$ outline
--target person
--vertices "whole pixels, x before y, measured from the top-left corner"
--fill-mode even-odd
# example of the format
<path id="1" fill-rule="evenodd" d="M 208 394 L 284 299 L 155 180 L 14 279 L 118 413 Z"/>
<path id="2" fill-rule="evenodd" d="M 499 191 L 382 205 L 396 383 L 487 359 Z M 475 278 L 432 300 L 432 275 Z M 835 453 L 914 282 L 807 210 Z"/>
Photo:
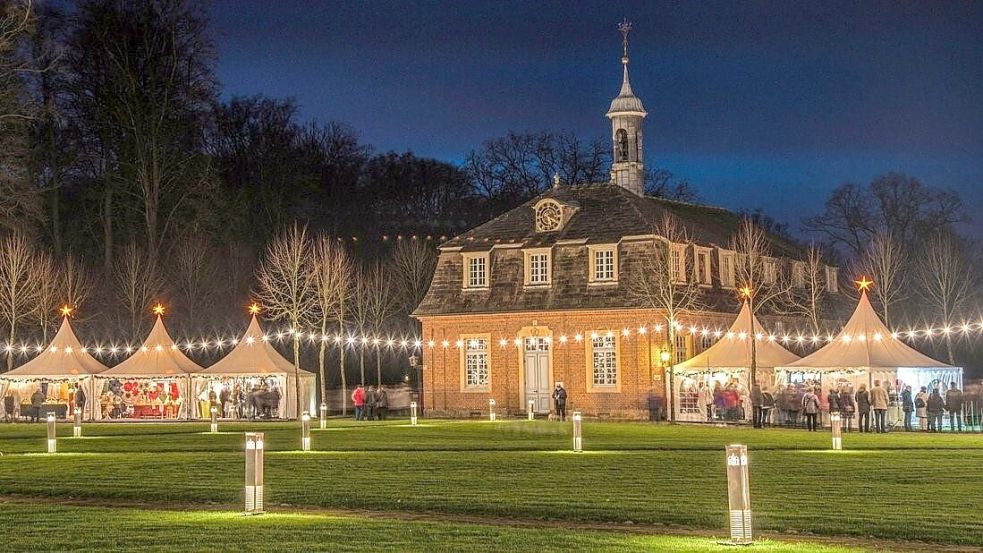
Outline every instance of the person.
<path id="1" fill-rule="evenodd" d="M 753 418 L 753 428 L 760 428 L 763 426 L 762 421 L 762 391 L 760 386 L 756 381 L 752 386 L 750 396 Z"/>
<path id="2" fill-rule="evenodd" d="M 840 401 L 839 394 L 835 388 L 831 388 L 828 393 L 827 400 L 828 411 L 831 415 L 840 411 Z"/>
<path id="3" fill-rule="evenodd" d="M 861 432 L 870 433 L 870 411 L 871 407 L 870 394 L 867 390 L 865 384 L 860 384 L 858 390 L 855 395 L 856 404 L 858 416 L 858 430 Z"/>
<path id="4" fill-rule="evenodd" d="M 722 420 L 725 414 L 725 401 L 723 387 L 719 381 L 716 381 L 714 387 L 713 394 L 713 401 L 715 418 Z"/>
<path id="5" fill-rule="evenodd" d="M 40 422 L 41 408 L 44 400 L 44 396 L 39 388 L 31 395 L 32 417 L 32 422 Z"/>
<path id="6" fill-rule="evenodd" d="M 696 394 L 696 399 L 698 412 L 704 414 L 706 422 L 712 421 L 713 415 L 713 395 L 706 383 L 702 381 L 698 383 Z"/>
<path id="7" fill-rule="evenodd" d="M 798 394 L 797 386 L 791 385 L 786 390 L 787 425 L 793 428 L 798 427 L 798 419 L 802 404 L 801 399 Z"/>
<path id="8" fill-rule="evenodd" d="M 786 411 L 787 411 L 785 400 L 785 385 L 778 385 L 773 395 L 775 411 L 775 424 L 781 426 L 785 424 L 787 419 Z"/>
<path id="9" fill-rule="evenodd" d="M 852 431 L 852 422 L 856 410 L 856 406 L 854 400 L 854 395 L 851 389 L 848 385 L 842 385 L 839 392 L 840 408 L 840 412 L 845 422 L 845 431 L 850 432 Z"/>
<path id="10" fill-rule="evenodd" d="M 551 398 L 554 400 L 554 405 L 557 417 L 561 421 L 565 421 L 566 409 L 567 392 L 561 383 L 557 382 Z M 651 417 L 651 407 L 650 409 L 650 419 Z"/>
<path id="11" fill-rule="evenodd" d="M 919 420 L 920 431 L 924 432 L 928 430 L 927 419 L 927 402 L 929 398 L 926 387 L 922 386 L 919 393 L 915 397 L 914 404 L 916 415 Z"/>
<path id="12" fill-rule="evenodd" d="M 352 393 L 351 398 L 355 407 L 355 420 L 359 421 L 363 420 L 364 411 L 365 391 L 360 384 Z"/>
<path id="13" fill-rule="evenodd" d="M 229 417 L 228 408 L 228 404 L 230 403 L 231 393 L 227 386 L 223 386 L 219 396 L 220 408 L 219 413 L 219 417 L 224 418 Z"/>
<path id="14" fill-rule="evenodd" d="M 5 422 L 11 422 L 14 418 L 14 396 L 11 394 L 9 394 L 4 397 L 4 416 Z"/>
<path id="15" fill-rule="evenodd" d="M 775 399 L 768 387 L 762 388 L 761 423 L 762 426 L 771 426 L 771 413 L 775 405 Z"/>
<path id="16" fill-rule="evenodd" d="M 375 413 L 378 420 L 382 421 L 386 419 L 386 417 L 389 405 L 388 399 L 388 395 L 385 389 L 380 386 L 375 395 Z"/>
<path id="17" fill-rule="evenodd" d="M 912 431 L 911 419 L 912 411 L 914 411 L 914 405 L 911 387 L 910 385 L 906 385 L 903 390 L 901 395 L 904 429 L 906 431 Z"/>
<path id="18" fill-rule="evenodd" d="M 85 394 L 83 390 L 80 385 L 76 387 L 75 392 L 74 399 L 75 407 L 78 408 L 80 413 L 84 413 L 87 399 Z"/>
<path id="19" fill-rule="evenodd" d="M 363 411 L 363 420 L 373 420 L 374 414 L 374 407 L 376 398 L 375 389 L 370 385 L 365 392 Z"/>
<path id="20" fill-rule="evenodd" d="M 870 402 L 874 412 L 875 424 L 875 431 L 879 433 L 883 433 L 887 432 L 886 423 L 886 413 L 889 406 L 889 396 L 887 391 L 881 387 L 881 380 L 874 380 L 874 386 L 870 392 Z"/>
<path id="21" fill-rule="evenodd" d="M 737 421 L 740 414 L 740 397 L 736 385 L 729 383 L 723 393 L 725 405 L 726 418 L 730 421 Z"/>
<path id="22" fill-rule="evenodd" d="M 928 427 L 930 432 L 941 432 L 943 413 L 945 409 L 945 403 L 943 398 L 939 392 L 938 388 L 934 388 L 926 403 L 928 422 Z"/>
<path id="23" fill-rule="evenodd" d="M 958 425 L 958 431 L 962 432 L 962 412 L 964 399 L 962 391 L 957 388 L 955 382 L 952 382 L 945 396 L 945 404 L 949 412 L 950 426 L 951 431 L 957 431 L 957 423 Z"/>
<path id="24" fill-rule="evenodd" d="M 805 415 L 807 428 L 811 433 L 817 430 L 817 417 L 821 410 L 820 400 L 814 392 L 812 388 L 807 388 L 803 396 L 802 405 L 802 410 Z"/>

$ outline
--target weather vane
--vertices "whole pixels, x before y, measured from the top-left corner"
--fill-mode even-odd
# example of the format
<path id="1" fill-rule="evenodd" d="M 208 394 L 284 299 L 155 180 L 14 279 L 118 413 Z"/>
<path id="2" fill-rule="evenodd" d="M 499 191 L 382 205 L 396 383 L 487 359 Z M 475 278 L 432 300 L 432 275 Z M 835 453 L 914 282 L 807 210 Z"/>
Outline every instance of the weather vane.
<path id="1" fill-rule="evenodd" d="M 617 25 L 623 37 L 623 62 L 627 63 L 628 55 L 628 34 L 632 28 L 632 24 L 629 20 L 625 19 Z"/>

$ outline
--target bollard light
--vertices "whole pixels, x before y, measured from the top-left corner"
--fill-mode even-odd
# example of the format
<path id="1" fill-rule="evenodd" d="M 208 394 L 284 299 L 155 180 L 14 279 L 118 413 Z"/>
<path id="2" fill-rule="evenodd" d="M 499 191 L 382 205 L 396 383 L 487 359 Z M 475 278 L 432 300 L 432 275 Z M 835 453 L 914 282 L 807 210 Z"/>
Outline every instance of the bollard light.
<path id="1" fill-rule="evenodd" d="M 304 412 L 301 418 L 302 428 L 302 451 L 310 451 L 311 446 L 310 429 L 310 417 L 308 413 Z"/>
<path id="2" fill-rule="evenodd" d="M 263 514 L 264 482 L 264 433 L 259 433 L 246 433 L 245 478 L 245 514 Z"/>
<path id="3" fill-rule="evenodd" d="M 527 413 L 527 417 L 529 421 L 533 421 L 534 419 L 534 400 L 529 400 L 528 402 Z"/>
<path id="4" fill-rule="evenodd" d="M 410 417 L 411 425 L 417 425 L 417 402 L 414 401 L 410 403 Z"/>
<path id="5" fill-rule="evenodd" d="M 739 545 L 744 545 L 753 543 L 749 482 L 747 447 L 743 445 L 727 445 L 726 452 L 728 490 L 731 538 L 731 543 Z"/>
<path id="6" fill-rule="evenodd" d="M 74 415 L 73 438 L 82 438 L 82 410 L 78 407 L 74 407 Z"/>
<path id="7" fill-rule="evenodd" d="M 582 415 L 580 411 L 574 411 L 571 418 L 573 426 L 573 451 L 578 453 L 582 452 Z"/>
<path id="8" fill-rule="evenodd" d="M 210 433 L 218 433 L 217 413 L 218 413 L 217 407 L 213 406 L 210 409 Z"/>
<path id="9" fill-rule="evenodd" d="M 320 429 L 322 430 L 326 429 L 327 403 L 321 403 L 319 408 L 320 420 Z"/>
<path id="10" fill-rule="evenodd" d="M 495 409 L 496 401 L 493 399 L 489 399 L 489 420 L 493 422 L 496 421 L 496 414 Z"/>
<path id="11" fill-rule="evenodd" d="M 832 438 L 832 450 L 842 450 L 842 428 L 841 417 L 837 412 L 830 415 Z"/>
<path id="12" fill-rule="evenodd" d="M 57 449 L 56 422 L 56 417 L 54 413 L 48 413 L 46 418 L 47 426 L 47 453 L 56 453 Z"/>

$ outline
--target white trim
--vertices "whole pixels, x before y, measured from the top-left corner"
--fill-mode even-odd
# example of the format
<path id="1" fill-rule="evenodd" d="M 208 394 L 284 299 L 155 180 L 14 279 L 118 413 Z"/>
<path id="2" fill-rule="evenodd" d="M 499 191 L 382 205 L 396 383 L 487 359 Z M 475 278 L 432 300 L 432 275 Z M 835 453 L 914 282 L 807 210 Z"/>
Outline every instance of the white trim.
<path id="1" fill-rule="evenodd" d="M 596 244 L 587 247 L 588 255 L 588 284 L 617 284 L 619 277 L 619 253 L 617 244 Z M 597 267 L 596 258 L 598 253 L 611 253 L 611 278 L 597 278 Z"/>
<path id="2" fill-rule="evenodd" d="M 544 248 L 523 249 L 524 286 L 528 288 L 543 288 L 550 287 L 553 279 L 552 262 L 552 248 L 548 247 Z M 546 255 L 546 282 L 533 282 L 531 278 L 531 271 L 530 258 L 534 255 Z"/>
<path id="3" fill-rule="evenodd" d="M 462 288 L 465 290 L 487 290 L 490 285 L 491 275 L 490 252 L 466 252 L 462 254 L 463 263 L 462 266 Z M 483 260 L 483 284 L 471 284 L 471 262 L 478 260 Z"/>

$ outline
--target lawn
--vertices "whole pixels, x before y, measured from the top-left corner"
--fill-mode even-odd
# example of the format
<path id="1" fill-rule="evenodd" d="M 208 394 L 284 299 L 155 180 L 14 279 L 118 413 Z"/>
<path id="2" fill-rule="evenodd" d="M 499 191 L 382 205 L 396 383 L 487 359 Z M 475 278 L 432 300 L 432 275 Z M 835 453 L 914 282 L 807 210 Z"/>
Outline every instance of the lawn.
<path id="1" fill-rule="evenodd" d="M 750 450 L 752 497 L 756 528 L 767 531 L 925 541 L 942 544 L 983 545 L 978 513 L 983 512 L 983 435 L 847 434 L 844 452 L 829 451 L 829 434 L 772 429 L 761 430 L 586 421 L 584 426 L 585 454 L 571 454 L 569 426 L 556 423 L 428 421 L 414 428 L 401 421 L 360 424 L 332 418 L 328 431 L 313 430 L 313 452 L 300 453 L 298 423 L 222 423 L 220 435 L 207 434 L 207 424 L 86 424 L 86 438 L 70 439 L 71 425 L 61 425 L 58 455 L 44 455 L 44 425 L 0 425 L 0 494 L 61 498 L 117 499 L 239 506 L 242 496 L 244 430 L 266 431 L 267 503 L 272 510 L 289 511 L 296 507 L 360 509 L 397 513 L 428 513 L 576 523 L 671 524 L 724 534 L 727 520 L 723 445 L 746 442 Z M 589 539 L 612 540 L 587 549 L 633 550 L 622 534 Z"/>

